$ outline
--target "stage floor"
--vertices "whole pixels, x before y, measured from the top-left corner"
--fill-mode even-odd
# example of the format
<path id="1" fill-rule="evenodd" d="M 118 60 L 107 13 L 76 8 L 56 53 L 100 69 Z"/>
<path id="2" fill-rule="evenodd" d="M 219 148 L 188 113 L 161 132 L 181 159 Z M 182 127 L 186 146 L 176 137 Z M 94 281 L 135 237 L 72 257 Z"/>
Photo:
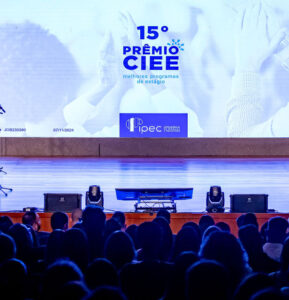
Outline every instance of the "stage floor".
<path id="1" fill-rule="evenodd" d="M 0 185 L 13 188 L 13 192 L 6 197 L 0 194 L 0 211 L 17 211 L 29 206 L 44 209 L 44 193 L 78 193 L 83 194 L 83 207 L 85 203 L 85 193 L 90 185 L 100 185 L 104 195 L 105 207 L 107 211 L 120 210 L 126 212 L 134 212 L 134 202 L 118 201 L 115 194 L 115 188 L 167 188 L 194 187 L 193 200 L 177 201 L 177 212 L 203 212 L 205 208 L 206 193 L 212 185 L 220 185 L 225 193 L 225 205 L 228 209 L 230 205 L 229 195 L 244 193 L 269 194 L 269 208 L 274 209 L 278 212 L 289 212 L 289 159 L 251 159 L 247 158 L 239 159 L 221 159 L 217 158 L 207 159 L 163 158 L 108 158 L 104 159 L 82 158 L 2 158 L 0 164 L 8 174 L 4 175 L 0 172 Z"/>

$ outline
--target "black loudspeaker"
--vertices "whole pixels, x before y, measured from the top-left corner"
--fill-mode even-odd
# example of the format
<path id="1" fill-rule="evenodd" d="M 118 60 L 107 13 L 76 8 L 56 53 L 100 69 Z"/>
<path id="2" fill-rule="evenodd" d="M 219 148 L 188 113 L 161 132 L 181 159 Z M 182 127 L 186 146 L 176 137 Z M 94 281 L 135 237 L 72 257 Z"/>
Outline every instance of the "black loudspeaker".
<path id="1" fill-rule="evenodd" d="M 95 205 L 101 207 L 105 206 L 104 205 L 104 201 L 103 192 L 101 192 L 100 187 L 96 185 L 94 185 L 89 187 L 89 191 L 86 192 L 86 205 Z"/>
<path id="2" fill-rule="evenodd" d="M 233 194 L 235 195 L 230 195 L 231 205 L 231 212 L 235 212 L 246 213 L 250 212 L 255 213 L 266 213 L 268 210 L 268 195 L 266 194 Z"/>
<path id="3" fill-rule="evenodd" d="M 82 205 L 82 195 L 80 194 L 66 194 L 46 193 L 48 194 L 44 194 L 44 210 L 48 212 L 54 212 L 59 211 L 66 212 L 70 212 L 77 208 L 81 209 Z"/>

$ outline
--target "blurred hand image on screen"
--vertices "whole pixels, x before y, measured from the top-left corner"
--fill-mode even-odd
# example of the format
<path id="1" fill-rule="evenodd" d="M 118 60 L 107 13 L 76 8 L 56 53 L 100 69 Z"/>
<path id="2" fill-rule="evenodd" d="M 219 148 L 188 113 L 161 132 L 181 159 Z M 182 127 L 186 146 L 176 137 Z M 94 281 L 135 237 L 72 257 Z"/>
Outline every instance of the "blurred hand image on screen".
<path id="1" fill-rule="evenodd" d="M 109 28 L 105 33 L 99 49 L 96 76 L 93 87 L 87 92 L 81 93 L 79 97 L 65 108 L 64 113 L 67 122 L 72 125 L 79 124 L 89 133 L 93 135 L 105 128 L 115 126 L 118 124 L 118 120 L 121 100 L 123 96 L 132 85 L 129 81 L 126 82 L 122 80 L 121 71 L 121 41 L 128 42 L 127 29 L 128 25 L 124 23 L 128 20 L 122 14 L 118 14 L 116 27 L 114 23 L 114 30 Z M 113 32 L 117 29 L 117 33 Z M 118 129 L 115 133 L 118 134 Z"/>
<path id="2" fill-rule="evenodd" d="M 19 131 L 16 135 L 41 136 L 51 135 L 53 126 L 63 126 L 66 124 L 62 112 L 63 108 L 76 94 L 81 82 L 81 76 L 77 66 L 73 58 L 67 49 L 56 37 L 40 27 L 41 26 L 29 22 L 17 24 L 8 24 L 0 25 L 0 91 L 1 103 L 7 112 L 4 117 L 0 121 L 2 126 L 9 128 L 26 128 L 26 132 Z M 1 136 L 7 133 L 2 131 Z M 8 131 L 8 135 L 12 133 Z"/>
<path id="3" fill-rule="evenodd" d="M 285 1 L 262 1 L 251 1 L 240 14 L 236 31 L 236 57 L 235 74 L 233 78 L 231 98 L 228 104 L 228 136 L 245 137 L 252 137 L 289 136 L 288 115 L 289 110 L 288 103 L 288 84 L 289 76 L 286 59 L 289 48 L 286 42 L 286 36 L 288 35 L 289 15 L 288 3 Z"/>
<path id="4" fill-rule="evenodd" d="M 262 4 L 261 1 L 252 1 L 252 4 L 240 14 L 238 27 L 236 46 L 236 67 L 235 72 L 253 72 L 257 73 L 261 71 L 261 68 L 266 60 L 275 52 L 285 36 L 286 28 L 281 29 L 274 34 L 272 38 L 270 38 L 268 30 L 270 16 L 266 10 L 266 5 Z"/>
<path id="5" fill-rule="evenodd" d="M 208 0 L 187 0 L 186 3 L 194 13 L 191 17 L 192 22 L 191 27 L 191 39 L 189 43 L 189 48 L 183 61 L 182 71 L 183 75 L 181 78 L 182 84 L 183 96 L 185 103 L 195 111 L 199 119 L 200 125 L 204 132 L 203 136 L 208 137 L 223 137 L 227 135 L 226 110 L 225 109 L 227 100 L 230 95 L 231 78 L 234 66 L 234 50 L 232 38 L 234 36 L 232 28 L 236 13 L 236 8 L 240 1 L 236 0 L 229 1 L 223 0 L 210 1 Z"/>

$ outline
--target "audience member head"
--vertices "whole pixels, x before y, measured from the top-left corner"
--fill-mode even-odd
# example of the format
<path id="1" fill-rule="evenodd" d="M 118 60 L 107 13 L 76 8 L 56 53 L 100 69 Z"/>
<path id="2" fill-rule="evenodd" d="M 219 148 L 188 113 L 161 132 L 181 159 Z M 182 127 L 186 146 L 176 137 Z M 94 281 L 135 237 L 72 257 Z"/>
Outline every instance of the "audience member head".
<path id="1" fill-rule="evenodd" d="M 202 233 L 203 234 L 206 229 L 211 226 L 215 225 L 215 221 L 214 220 L 211 216 L 207 215 L 204 215 L 200 218 L 199 223 L 199 227 Z"/>
<path id="2" fill-rule="evenodd" d="M 137 236 L 138 244 L 141 249 L 141 254 L 143 259 L 157 259 L 159 258 L 161 237 L 161 231 L 160 227 L 157 223 L 149 222 L 145 222 L 140 225 L 139 226 L 137 230 Z"/>
<path id="3" fill-rule="evenodd" d="M 223 265 L 218 262 L 214 261 L 206 260 L 202 260 L 197 262 L 190 267 L 187 272 L 186 289 L 187 295 L 187 299 L 206 299 L 223 300 L 228 298 L 228 292 L 227 288 L 228 274 L 226 270 Z"/>
<path id="4" fill-rule="evenodd" d="M 82 209 L 78 208 L 74 209 L 73 208 L 71 215 L 71 221 L 72 221 L 71 225 L 72 227 L 76 224 L 80 222 L 82 218 Z"/>
<path id="5" fill-rule="evenodd" d="M 162 299 L 167 287 L 171 281 L 172 270 L 172 266 L 154 259 L 150 259 L 138 263 L 134 263 L 126 264 L 121 270 L 119 274 L 120 276 L 120 282 L 123 293 L 124 292 L 128 299 L 132 299 L 145 300 L 149 299 L 153 300 Z"/>
<path id="6" fill-rule="evenodd" d="M 237 223 L 238 228 L 242 227 L 244 225 L 244 221 L 245 215 L 243 214 L 239 216 L 236 221 Z"/>
<path id="7" fill-rule="evenodd" d="M 88 267 L 85 273 L 85 280 L 87 287 L 91 290 L 93 290 L 98 287 L 103 286 L 118 286 L 118 276 L 117 271 L 114 265 L 108 260 L 103 258 L 98 258 L 100 259 L 95 259 Z"/>
<path id="8" fill-rule="evenodd" d="M 14 240 L 16 244 L 16 250 L 17 248 L 16 257 L 24 261 L 25 262 L 31 258 L 31 250 L 33 246 L 33 239 L 32 235 L 29 231 L 29 228 L 22 224 L 17 223 L 13 225 L 12 225 L 9 230 L 9 234 Z"/>
<path id="9" fill-rule="evenodd" d="M 106 241 L 104 248 L 104 254 L 107 259 L 112 262 L 114 266 L 118 269 L 119 269 L 124 265 L 131 262 L 135 257 L 135 251 L 133 243 L 131 239 L 127 233 L 120 231 L 116 231 L 110 235 Z"/>
<path id="10" fill-rule="evenodd" d="M 125 300 L 127 299 L 120 289 L 116 287 L 112 287 L 109 286 L 105 287 L 101 287 L 97 288 L 89 295 L 84 299 L 87 300 L 113 300 Z"/>
<path id="11" fill-rule="evenodd" d="M 62 212 L 55 212 L 51 217 L 51 226 L 53 230 L 59 229 L 62 230 L 66 231 L 68 228 L 68 220 L 69 222 L 68 215 L 66 213 Z"/>
<path id="12" fill-rule="evenodd" d="M 139 248 L 137 242 L 137 232 L 138 226 L 134 224 L 129 226 L 128 226 L 126 230 L 126 233 L 130 236 L 134 243 L 136 249 L 138 249 Z"/>
<path id="13" fill-rule="evenodd" d="M 218 231 L 216 232 L 220 232 L 221 230 L 220 228 L 214 225 L 209 227 L 208 227 L 203 234 L 203 238 L 202 241 L 203 241 L 212 233 Z"/>
<path id="14" fill-rule="evenodd" d="M 262 250 L 262 245 L 263 245 L 261 236 L 256 226 L 251 224 L 243 226 L 239 229 L 239 238 L 244 248 L 250 257 L 252 256 L 256 258 L 256 255 L 259 255 Z"/>
<path id="15" fill-rule="evenodd" d="M 288 272 L 289 270 L 289 237 L 287 237 L 284 242 L 282 251 L 281 256 L 281 271 L 286 272 Z"/>
<path id="16" fill-rule="evenodd" d="M 198 252 L 200 247 L 200 243 L 198 235 L 194 229 L 192 229 L 194 228 L 189 226 L 181 229 L 178 233 L 175 239 L 174 252 L 173 258 L 174 257 L 175 258 L 183 252 L 186 251 L 192 251 L 197 253 Z"/>
<path id="17" fill-rule="evenodd" d="M 0 281 L 1 299 L 26 299 L 28 290 L 27 285 L 27 269 L 25 264 L 21 261 L 17 259 L 10 259 L 2 263 L 0 267 Z"/>
<path id="18" fill-rule="evenodd" d="M 16 254 L 16 245 L 13 238 L 10 236 L 3 233 L 1 233 L 0 236 L 0 263 L 2 263 L 5 261 L 10 259 L 15 258 Z"/>
<path id="19" fill-rule="evenodd" d="M 182 228 L 187 227 L 191 227 L 195 230 L 199 237 L 200 243 L 201 243 L 202 238 L 202 234 L 203 234 L 200 229 L 199 226 L 199 225 L 192 221 L 188 222 L 186 222 L 182 227 Z"/>
<path id="20" fill-rule="evenodd" d="M 53 299 L 57 300 L 62 300 L 66 299 L 73 300 L 81 300 L 89 294 L 90 292 L 83 282 L 79 281 L 71 281 L 65 284 L 64 284 L 62 288 L 60 288 L 60 291 L 56 298 Z"/>
<path id="21" fill-rule="evenodd" d="M 70 261 L 66 260 L 59 260 L 54 263 L 48 267 L 44 275 L 43 282 L 42 299 L 55 299 L 65 284 L 74 281 L 82 281 L 83 277 L 82 273 L 76 264 Z"/>
<path id="22" fill-rule="evenodd" d="M 157 217 L 162 217 L 167 220 L 168 224 L 170 224 L 171 218 L 170 212 L 167 210 L 163 208 L 161 208 L 157 213 Z"/>
<path id="23" fill-rule="evenodd" d="M 228 232 L 230 233 L 231 231 L 230 227 L 227 223 L 223 222 L 219 222 L 214 225 L 217 226 L 219 228 L 220 228 L 221 231 Z"/>
<path id="24" fill-rule="evenodd" d="M 103 256 L 104 238 L 104 233 L 106 216 L 102 208 L 95 205 L 89 205 L 84 209 L 82 217 L 82 223 L 74 225 L 74 229 L 76 227 L 84 230 L 87 235 L 89 245 L 90 259 L 92 259 Z"/>
<path id="25" fill-rule="evenodd" d="M 280 289 L 280 290 L 283 296 L 286 297 L 287 300 L 289 297 L 289 287 L 285 286 Z"/>
<path id="26" fill-rule="evenodd" d="M 219 262 L 224 265 L 227 269 L 229 273 L 229 277 L 231 281 L 231 288 L 234 289 L 239 282 L 247 272 L 247 264 L 245 260 L 245 256 L 242 248 L 240 244 L 236 238 L 232 234 L 225 232 L 212 232 L 204 241 L 201 246 L 200 255 L 202 258 L 215 260 Z"/>
<path id="27" fill-rule="evenodd" d="M 120 211 L 115 211 L 112 217 L 112 218 L 118 222 L 121 226 L 121 229 L 124 230 L 125 230 L 126 226 L 125 222 L 126 223 L 125 213 L 124 215 L 124 213 Z"/>
<path id="28" fill-rule="evenodd" d="M 90 231 L 97 232 L 102 234 L 104 232 L 106 216 L 102 208 L 92 205 L 88 205 L 84 210 L 82 216 L 82 223 L 86 231 Z"/>
<path id="29" fill-rule="evenodd" d="M 61 258 L 63 254 L 63 244 L 65 231 L 58 229 L 56 229 L 49 235 L 48 242 L 46 248 L 46 261 L 49 265 L 50 264 Z"/>
<path id="30" fill-rule="evenodd" d="M 267 234 L 267 242 L 274 243 L 283 243 L 286 237 L 286 233 L 288 226 L 288 222 L 285 218 L 279 217 L 273 217 L 268 221 Z"/>
<path id="31" fill-rule="evenodd" d="M 243 226 L 246 225 L 253 225 L 257 227 L 258 230 L 259 228 L 259 226 L 256 215 L 253 213 L 247 213 L 244 215 L 243 222 Z"/>
<path id="32" fill-rule="evenodd" d="M 254 273 L 249 275 L 243 279 L 238 287 L 235 292 L 234 300 L 248 300 L 250 299 L 252 295 L 259 291 L 267 288 L 272 287 L 275 285 L 275 281 L 273 278 L 266 274 L 260 273 Z"/>
<path id="33" fill-rule="evenodd" d="M 121 230 L 121 226 L 119 222 L 116 220 L 112 218 L 108 220 L 107 219 L 105 226 L 104 236 L 105 240 L 110 236 L 113 232 Z"/>
<path id="34" fill-rule="evenodd" d="M 32 211 L 28 211 L 27 213 L 26 211 L 22 218 L 22 222 L 24 225 L 28 225 L 32 227 L 34 231 L 38 232 L 40 230 L 41 224 L 40 218 L 38 214 L 36 212 Z"/>
<path id="35" fill-rule="evenodd" d="M 8 233 L 9 229 L 13 224 L 13 223 L 10 217 L 6 216 L 1 216 L 0 219 L 0 231 L 4 233 Z"/>
<path id="36" fill-rule="evenodd" d="M 199 258 L 197 253 L 192 251 L 184 251 L 176 258 L 175 263 L 175 268 L 177 272 L 177 273 L 181 272 L 184 274 L 188 268 L 189 267 L 198 261 L 199 261 Z"/>
<path id="37" fill-rule="evenodd" d="M 260 232 L 263 243 L 265 243 L 267 239 L 267 235 L 268 221 L 264 223 L 261 227 Z"/>
<path id="38" fill-rule="evenodd" d="M 188 268 L 199 260 L 198 255 L 195 253 L 191 251 L 186 251 L 188 252 L 183 252 L 176 258 L 174 268 L 173 279 L 173 283 L 168 286 L 167 294 L 165 298 L 166 299 L 186 299 L 185 293 L 186 279 L 186 272 Z"/>
<path id="39" fill-rule="evenodd" d="M 259 291 L 253 295 L 250 299 L 251 300 L 283 300 L 288 299 L 287 297 L 283 296 L 281 292 L 278 289 L 274 288 L 270 287 L 272 288 L 269 288 Z"/>
<path id="40" fill-rule="evenodd" d="M 172 252 L 173 238 L 172 232 L 169 224 L 166 219 L 165 219 L 162 217 L 158 217 L 156 218 L 152 221 L 156 223 L 160 226 L 161 234 L 161 238 L 160 255 L 160 259 L 164 261 L 168 261 L 171 256 Z"/>
<path id="41" fill-rule="evenodd" d="M 194 252 L 190 251 L 183 251 L 177 258 L 176 256 L 175 265 L 175 271 L 178 278 L 181 274 L 182 279 L 185 279 L 185 274 L 188 268 L 199 260 L 198 254 Z"/>
<path id="42" fill-rule="evenodd" d="M 65 232 L 63 239 L 62 256 L 68 258 L 79 266 L 82 270 L 86 268 L 89 260 L 89 251 L 87 237 L 85 233 L 81 230 L 76 228 L 72 228 Z"/>

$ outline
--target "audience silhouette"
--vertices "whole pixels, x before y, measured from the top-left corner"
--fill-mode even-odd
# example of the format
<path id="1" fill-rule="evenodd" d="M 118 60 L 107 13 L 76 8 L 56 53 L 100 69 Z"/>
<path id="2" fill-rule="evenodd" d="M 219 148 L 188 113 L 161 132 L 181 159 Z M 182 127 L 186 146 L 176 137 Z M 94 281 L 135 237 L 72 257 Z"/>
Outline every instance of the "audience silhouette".
<path id="1" fill-rule="evenodd" d="M 1 298 L 6 299 L 36 300 L 40 299 L 73 300 L 98 299 L 159 300 L 186 300 L 195 299 L 234 300 L 289 299 L 289 237 L 287 237 L 288 221 L 281 217 L 271 218 L 265 225 L 259 226 L 256 216 L 251 213 L 241 215 L 236 221 L 239 229 L 238 239 L 232 234 L 230 226 L 222 221 L 215 222 L 211 215 L 204 215 L 197 224 L 191 221 L 184 224 L 174 236 L 170 225 L 171 217 L 167 210 L 161 209 L 153 221 L 146 221 L 139 225 L 133 224 L 127 227 L 125 213 L 115 212 L 110 219 L 106 221 L 106 215 L 99 206 L 87 206 L 83 212 L 77 212 L 78 216 L 83 215 L 77 222 L 72 223 L 73 227 L 69 229 L 69 216 L 64 212 L 54 212 L 51 217 L 51 233 L 46 232 L 47 238 L 46 243 L 39 243 L 40 216 L 34 212 L 25 213 L 22 220 L 23 224 L 15 223 L 8 217 L 0 217 L 0 284 Z"/>

